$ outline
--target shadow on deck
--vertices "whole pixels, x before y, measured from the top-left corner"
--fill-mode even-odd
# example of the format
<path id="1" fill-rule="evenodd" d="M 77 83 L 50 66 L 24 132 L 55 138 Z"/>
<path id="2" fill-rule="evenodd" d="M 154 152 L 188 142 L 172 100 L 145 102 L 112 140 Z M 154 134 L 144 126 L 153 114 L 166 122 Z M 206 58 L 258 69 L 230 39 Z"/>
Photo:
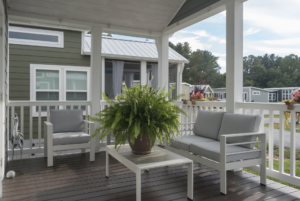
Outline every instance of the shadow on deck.
<path id="1" fill-rule="evenodd" d="M 3 197 L 0 201 L 7 201 L 20 200 L 24 201 L 43 200 L 96 200 L 104 201 L 108 200 L 121 201 L 134 201 L 136 196 L 135 185 L 135 174 L 110 156 L 110 178 L 105 178 L 105 152 L 96 153 L 96 162 L 89 162 L 89 154 L 74 154 L 58 156 L 54 156 L 54 167 L 47 167 L 47 160 L 43 158 L 23 159 L 23 171 L 24 175 L 18 175 L 13 179 L 7 179 L 3 180 Z M 268 186 L 263 186 L 260 185 L 258 176 L 243 171 L 237 172 L 227 172 L 228 195 L 220 195 L 219 172 L 195 162 L 194 167 L 194 200 L 268 200 L 272 201 L 276 200 L 281 201 L 300 200 L 300 191 L 276 182 L 268 180 Z M 150 172 L 142 174 L 142 201 L 165 201 L 170 200 L 183 201 L 187 200 L 187 169 L 182 166 L 173 166 L 171 167 L 151 169 Z M 19 161 L 14 162 L 15 169 L 19 168 Z"/>

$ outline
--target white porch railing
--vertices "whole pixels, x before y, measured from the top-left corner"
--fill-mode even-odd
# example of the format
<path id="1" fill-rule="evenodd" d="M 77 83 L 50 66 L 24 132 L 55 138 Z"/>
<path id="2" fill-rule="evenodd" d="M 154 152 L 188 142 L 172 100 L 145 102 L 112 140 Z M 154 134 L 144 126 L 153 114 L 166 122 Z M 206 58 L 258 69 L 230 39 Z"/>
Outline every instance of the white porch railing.
<path id="1" fill-rule="evenodd" d="M 269 126 L 267 135 L 268 135 L 269 150 L 268 151 L 268 161 L 267 175 L 280 180 L 299 186 L 300 178 L 296 176 L 296 171 L 298 167 L 296 165 L 296 123 L 297 121 L 296 112 L 300 112 L 300 105 L 295 105 L 295 109 L 291 111 L 287 110 L 287 106 L 282 103 L 237 103 L 237 107 L 240 108 L 243 114 L 252 114 L 261 116 L 262 118 L 260 129 L 263 132 L 265 128 L 265 120 L 264 115 L 268 114 L 269 116 L 268 120 Z M 8 134 L 12 130 L 14 114 L 17 111 L 19 118 L 19 129 L 23 134 L 24 132 L 25 123 L 29 128 L 28 137 L 29 146 L 24 149 L 23 154 L 43 153 L 42 139 L 42 131 L 43 119 L 49 120 L 49 111 L 51 106 L 62 108 L 66 108 L 68 106 L 75 109 L 85 105 L 85 114 L 90 116 L 91 106 L 91 102 L 87 101 L 79 102 L 53 102 L 46 102 L 42 101 L 38 102 L 24 101 L 12 101 L 8 103 L 6 117 L 11 120 L 7 122 Z M 180 130 L 183 135 L 188 135 L 192 134 L 188 123 L 195 122 L 199 110 L 222 111 L 226 111 L 226 102 L 207 102 L 197 101 L 195 105 L 190 102 L 184 105 L 182 101 L 176 101 L 175 104 L 179 106 L 187 113 L 188 117 L 181 115 L 180 118 L 182 125 Z M 275 144 L 279 147 L 279 157 L 274 157 L 274 130 L 273 126 L 274 122 L 278 123 L 279 129 L 275 131 L 279 137 L 279 143 Z M 284 164 L 285 160 L 284 155 L 284 150 L 286 144 L 290 149 L 290 171 L 288 172 L 284 168 Z M 290 126 L 290 134 L 288 135 L 284 128 L 285 121 L 284 114 L 287 111 L 291 113 Z M 98 143 L 98 147 L 104 147 L 106 144 L 111 142 L 110 137 Z M 108 106 L 107 101 L 100 101 L 101 110 Z M 249 167 L 248 169 L 259 172 L 259 167 Z M 274 159 L 279 164 L 278 168 L 274 166 Z M 46 106 L 46 111 L 41 111 L 41 106 Z M 37 134 L 37 138 L 33 139 L 33 133 L 38 133 Z M 12 155 L 12 150 L 9 148 L 8 155 Z M 274 118 L 274 114 L 278 114 L 280 118 Z M 33 148 L 33 142 L 37 142 L 37 146 Z M 32 114 L 36 112 L 37 116 Z M 34 125 L 35 123 L 35 132 L 34 131 Z M 46 115 L 42 116 L 44 112 Z"/>

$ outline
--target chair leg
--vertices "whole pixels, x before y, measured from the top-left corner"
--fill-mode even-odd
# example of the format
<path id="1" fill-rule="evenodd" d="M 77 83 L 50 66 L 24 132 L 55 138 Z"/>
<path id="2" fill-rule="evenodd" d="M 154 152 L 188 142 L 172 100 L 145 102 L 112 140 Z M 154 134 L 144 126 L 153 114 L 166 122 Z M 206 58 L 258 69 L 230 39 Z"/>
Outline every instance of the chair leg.
<path id="1" fill-rule="evenodd" d="M 92 138 L 90 142 L 90 161 L 95 161 L 95 138 Z"/>
<path id="2" fill-rule="evenodd" d="M 220 174 L 220 185 L 221 193 L 226 195 L 227 193 L 227 184 L 226 180 L 227 176 L 226 169 L 222 169 L 221 167 Z"/>
<path id="3" fill-rule="evenodd" d="M 44 141 L 44 158 L 47 158 L 47 154 L 48 156 L 47 151 L 47 142 Z"/>
<path id="4" fill-rule="evenodd" d="M 50 144 L 50 147 L 48 143 L 47 148 L 47 166 L 49 167 L 53 166 L 53 148 Z"/>

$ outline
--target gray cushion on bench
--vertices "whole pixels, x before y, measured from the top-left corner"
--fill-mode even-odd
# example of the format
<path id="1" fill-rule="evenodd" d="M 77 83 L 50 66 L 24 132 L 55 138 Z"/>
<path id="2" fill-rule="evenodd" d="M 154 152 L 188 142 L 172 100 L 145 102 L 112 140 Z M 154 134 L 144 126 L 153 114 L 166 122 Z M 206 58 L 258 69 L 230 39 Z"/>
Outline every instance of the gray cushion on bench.
<path id="1" fill-rule="evenodd" d="M 224 114 L 221 126 L 219 133 L 218 140 L 220 140 L 220 136 L 224 134 L 234 134 L 243 133 L 258 132 L 261 120 L 261 117 L 253 115 L 234 114 L 230 113 L 225 113 L 227 114 Z M 227 139 L 227 143 L 233 143 L 244 142 L 255 141 L 257 138 L 257 136 L 248 136 L 244 137 L 239 137 L 229 138 Z M 255 144 L 252 144 L 248 145 L 240 145 L 240 146 L 248 148 L 253 148 Z"/>
<path id="2" fill-rule="evenodd" d="M 218 136 L 222 120 L 223 116 L 226 113 L 224 112 L 217 112 L 200 110 L 198 113 L 195 123 L 193 131 L 195 135 L 197 135 L 203 137 L 214 139 L 216 140 Z"/>
<path id="3" fill-rule="evenodd" d="M 207 158 L 215 161 L 220 162 L 220 143 L 219 141 L 215 141 L 213 142 L 199 142 L 193 143 L 190 145 L 190 149 L 193 153 Z M 227 156 L 226 159 L 227 162 L 232 162 L 250 159 L 260 158 L 260 152 L 250 152 L 252 153 L 247 153 L 232 155 Z M 226 147 L 226 153 L 230 153 L 253 150 L 254 149 L 251 149 L 239 146 L 230 146 Z"/>
<path id="4" fill-rule="evenodd" d="M 53 133 L 68 132 L 83 132 L 84 127 L 83 118 L 83 111 L 81 110 L 50 110 L 50 121 L 53 125 Z"/>
<path id="5" fill-rule="evenodd" d="M 83 132 L 69 132 L 65 133 L 54 133 L 53 136 L 53 145 L 62 145 L 75 144 L 79 144 L 88 143 L 90 140 L 90 135 L 87 134 Z"/>
<path id="6" fill-rule="evenodd" d="M 170 146 L 174 148 L 175 148 L 186 151 L 190 152 L 190 144 L 196 142 L 205 142 L 214 141 L 214 140 L 207 138 L 202 137 L 194 135 L 189 135 L 185 136 L 182 136 L 182 140 L 180 137 L 176 137 L 176 141 L 171 140 Z"/>

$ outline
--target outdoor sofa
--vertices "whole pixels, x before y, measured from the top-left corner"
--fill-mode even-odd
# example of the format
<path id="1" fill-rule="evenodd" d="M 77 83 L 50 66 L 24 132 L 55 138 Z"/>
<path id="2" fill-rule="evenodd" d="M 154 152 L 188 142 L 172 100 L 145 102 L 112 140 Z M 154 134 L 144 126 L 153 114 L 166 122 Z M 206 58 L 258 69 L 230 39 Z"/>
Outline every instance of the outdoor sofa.
<path id="1" fill-rule="evenodd" d="M 165 147 L 171 151 L 205 165 L 220 171 L 220 193 L 227 194 L 226 179 L 226 171 L 229 170 L 239 169 L 245 167 L 260 165 L 260 183 L 266 186 L 266 134 L 263 132 L 258 132 L 261 120 L 261 117 L 253 115 L 232 114 L 232 113 L 199 110 L 195 123 L 192 123 L 183 125 L 188 127 L 191 134 L 187 135 L 183 135 Z M 258 143 L 258 148 L 255 148 L 255 143 Z"/>

